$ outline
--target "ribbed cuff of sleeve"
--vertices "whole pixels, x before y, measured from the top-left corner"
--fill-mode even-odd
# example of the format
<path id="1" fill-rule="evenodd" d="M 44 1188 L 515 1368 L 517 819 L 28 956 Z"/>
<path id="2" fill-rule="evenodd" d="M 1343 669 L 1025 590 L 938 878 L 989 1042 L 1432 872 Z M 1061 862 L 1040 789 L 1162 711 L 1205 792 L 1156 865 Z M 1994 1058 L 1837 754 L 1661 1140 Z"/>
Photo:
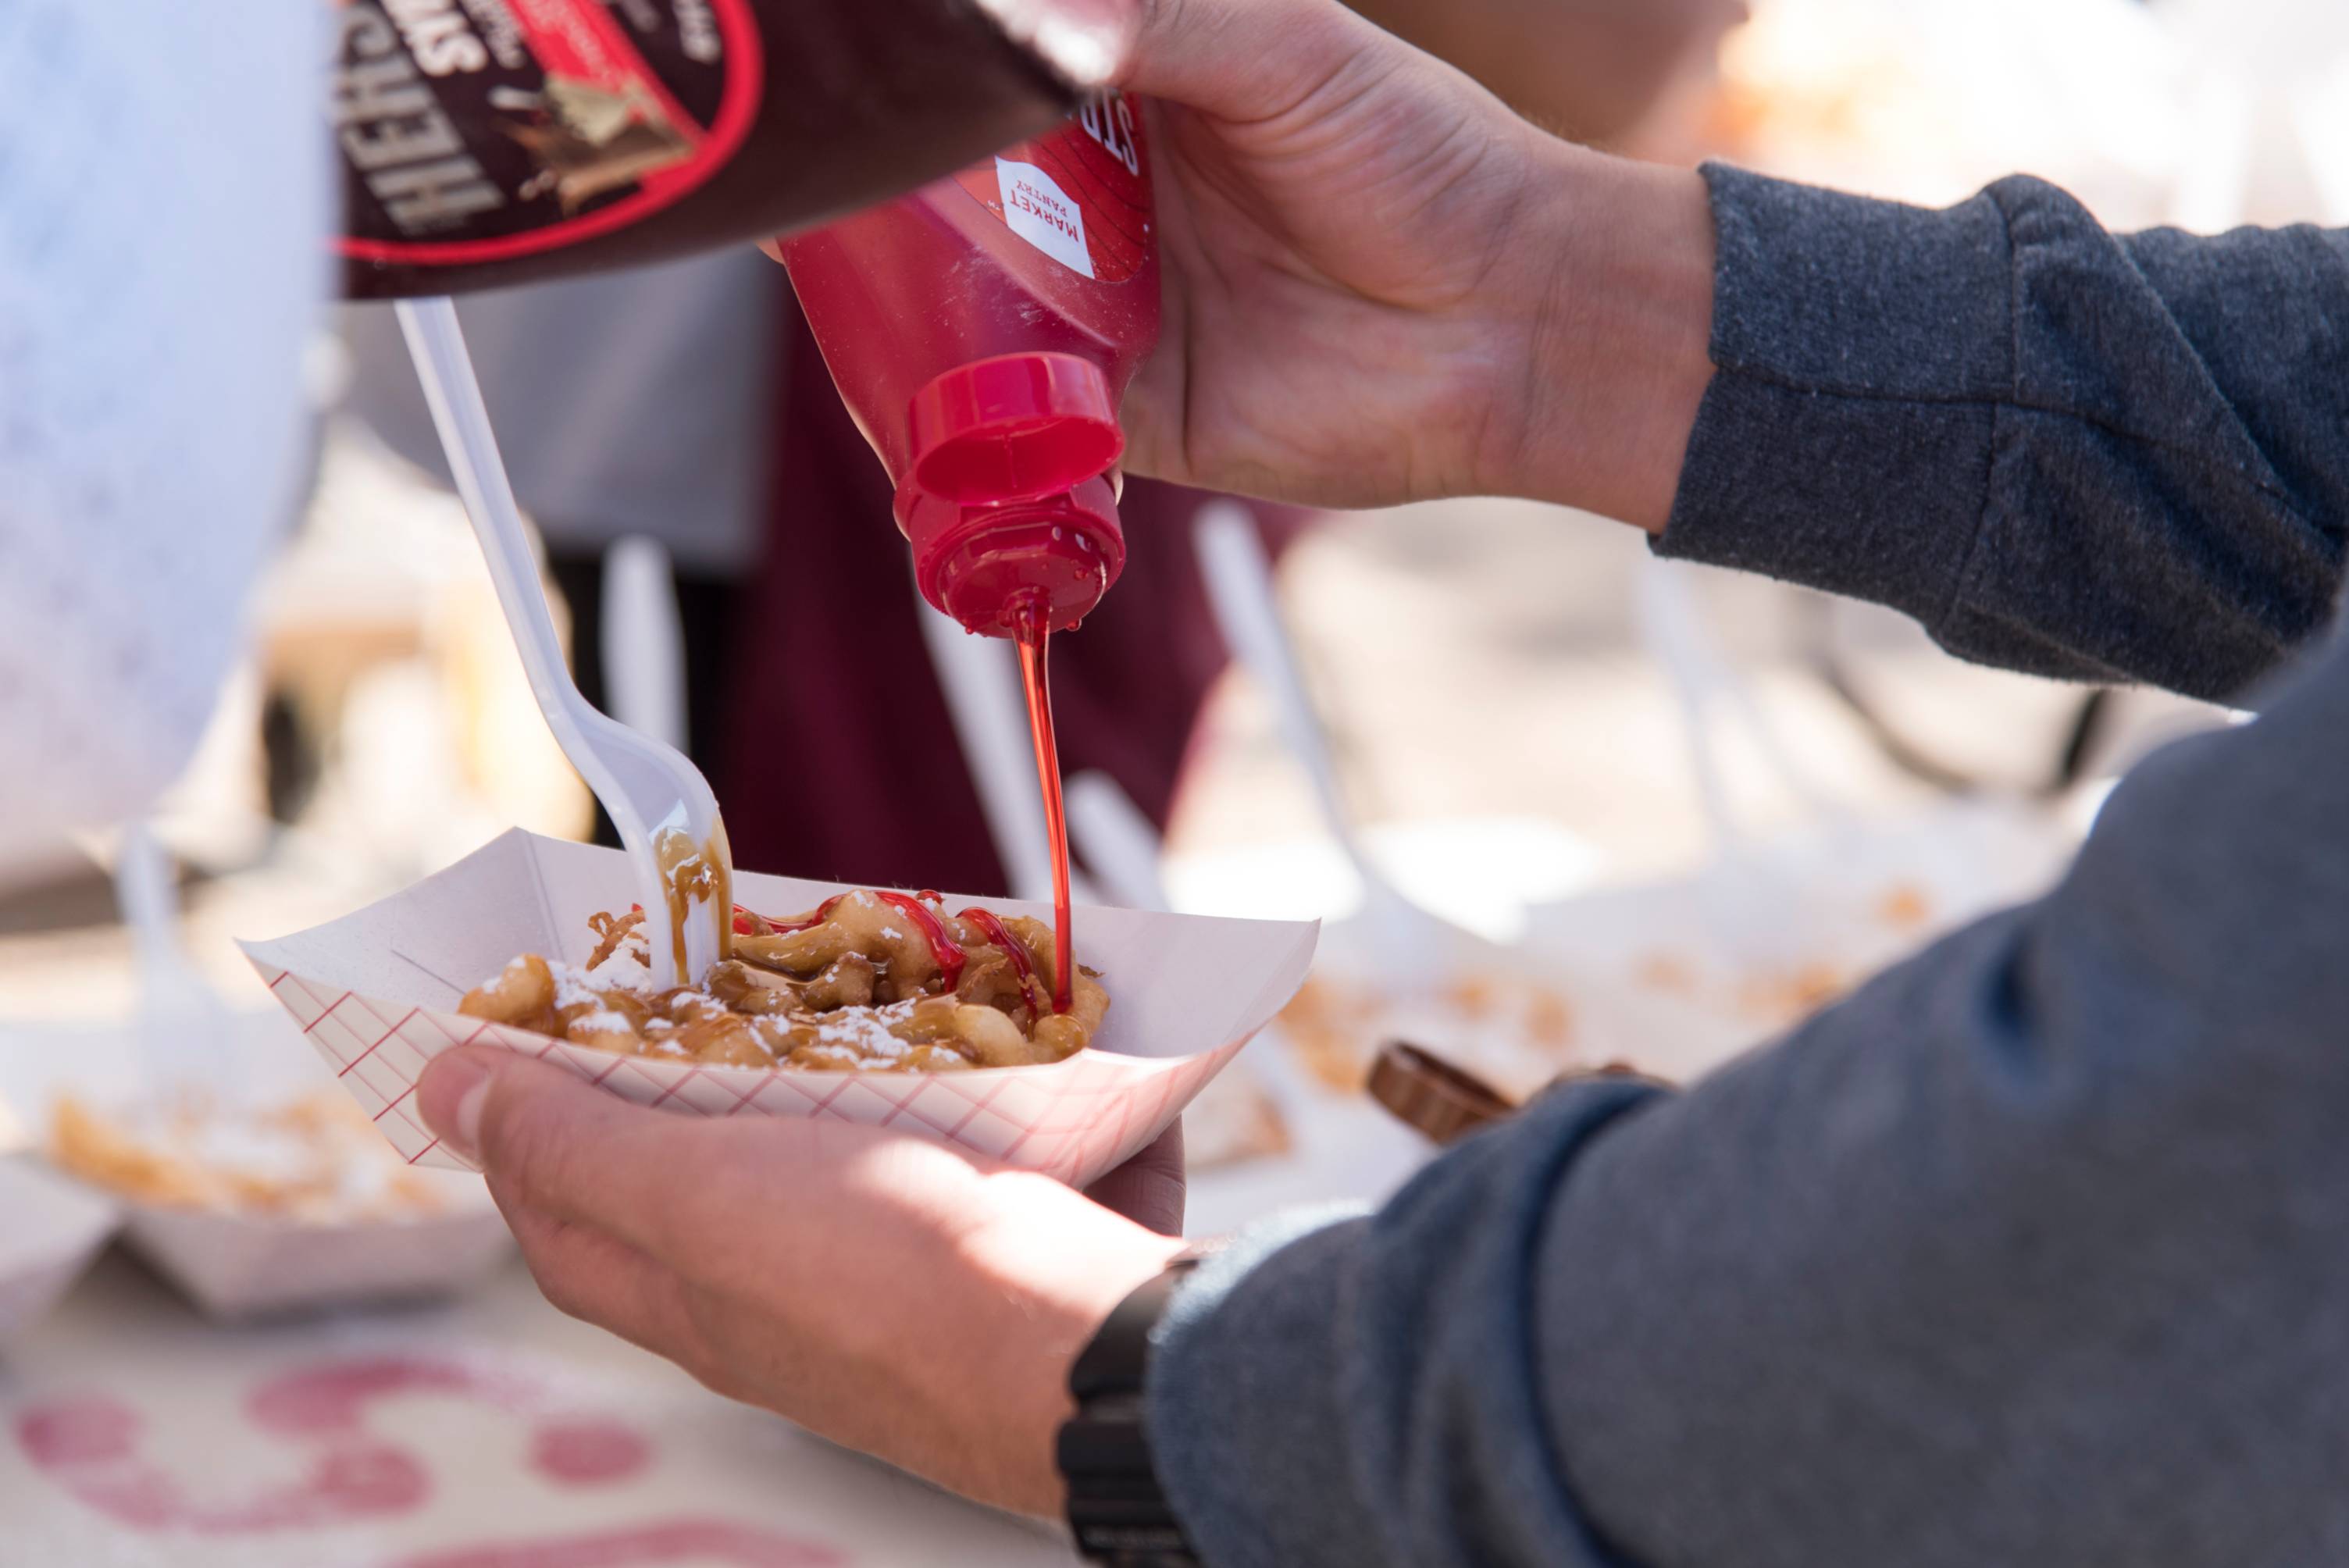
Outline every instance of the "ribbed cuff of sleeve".
<path id="1" fill-rule="evenodd" d="M 2013 387 L 2012 255 L 2003 213 L 1988 195 L 1944 211 L 1930 211 L 1778 181 L 1716 164 L 1705 167 L 1719 240 L 1712 351 L 1717 372 L 1700 408 L 1671 520 L 1653 547 L 1660 555 L 1743 569 L 1893 606 L 1935 628 L 1951 610 L 1984 515 L 1999 405 Z"/>
<path id="2" fill-rule="evenodd" d="M 1534 1377 L 1533 1270 L 1563 1264 L 1537 1255 L 1545 1213 L 1571 1159 L 1602 1126 L 1660 1091 L 1614 1081 L 1548 1094 L 1511 1124 L 1452 1150 L 1374 1216 L 1332 1210 L 1282 1216 L 1249 1229 L 1185 1283 L 1154 1336 L 1146 1418 L 1156 1467 L 1170 1504 L 1205 1561 L 1215 1568 L 1549 1563 L 1600 1563 L 1552 1461 Z"/>

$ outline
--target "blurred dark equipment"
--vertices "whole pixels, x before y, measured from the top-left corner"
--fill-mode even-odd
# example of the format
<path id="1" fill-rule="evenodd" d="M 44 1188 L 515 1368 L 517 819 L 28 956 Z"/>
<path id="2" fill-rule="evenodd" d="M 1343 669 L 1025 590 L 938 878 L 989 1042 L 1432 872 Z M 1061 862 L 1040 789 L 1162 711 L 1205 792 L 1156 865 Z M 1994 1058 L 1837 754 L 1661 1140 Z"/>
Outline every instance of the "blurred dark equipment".
<path id="1" fill-rule="evenodd" d="M 1850 656 L 1834 631 L 1832 601 L 1806 595 L 1795 609 L 1799 660 L 1841 704 L 1862 732 L 1894 766 L 1910 777 L 1947 794 L 1966 795 L 1991 792 L 2005 788 L 2000 782 L 1944 761 L 1906 735 L 1857 680 Z M 2095 688 L 2082 696 L 2057 755 L 2043 779 L 2028 786 L 2029 794 L 2040 799 L 2058 799 L 2084 781 L 2110 733 L 2113 693 L 2109 688 Z"/>

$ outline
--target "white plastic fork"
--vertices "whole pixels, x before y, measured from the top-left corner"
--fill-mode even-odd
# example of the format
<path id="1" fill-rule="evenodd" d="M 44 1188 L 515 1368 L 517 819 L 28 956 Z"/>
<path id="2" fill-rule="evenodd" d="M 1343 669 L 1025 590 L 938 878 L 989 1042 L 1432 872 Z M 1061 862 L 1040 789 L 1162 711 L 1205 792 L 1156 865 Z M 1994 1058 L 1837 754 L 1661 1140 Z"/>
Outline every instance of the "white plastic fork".
<path id="1" fill-rule="evenodd" d="M 723 955 L 730 925 L 731 863 L 714 794 L 699 771 L 677 749 L 627 727 L 588 705 L 573 682 L 542 587 L 539 564 L 514 499 L 450 300 L 430 298 L 399 302 L 396 308 L 459 491 L 484 553 L 495 589 L 543 717 L 561 748 L 603 804 L 636 868 L 655 984 L 663 987 L 698 979 Z M 709 862 L 716 896 L 689 896 L 682 934 L 671 922 L 671 889 L 692 884 L 696 857 Z"/>
<path id="2" fill-rule="evenodd" d="M 1102 771 L 1087 771 L 1069 779 L 1066 793 L 1067 815 L 1071 840 L 1102 890 L 1120 905 L 1130 909 L 1164 913 L 1173 910 L 1162 874 L 1163 844 L 1157 829 L 1112 776 Z"/>

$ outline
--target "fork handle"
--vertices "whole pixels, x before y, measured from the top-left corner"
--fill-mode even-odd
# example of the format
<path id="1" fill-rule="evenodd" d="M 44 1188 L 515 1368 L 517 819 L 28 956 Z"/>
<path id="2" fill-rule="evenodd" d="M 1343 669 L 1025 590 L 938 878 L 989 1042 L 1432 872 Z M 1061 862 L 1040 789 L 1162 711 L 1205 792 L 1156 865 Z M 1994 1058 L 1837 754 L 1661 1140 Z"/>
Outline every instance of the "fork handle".
<path id="1" fill-rule="evenodd" d="M 569 717 L 567 703 L 580 700 L 543 589 L 540 565 L 508 479 L 450 299 L 440 297 L 398 301 L 396 309 L 460 495 L 481 544 L 499 601 L 512 632 L 535 696 L 567 752 L 576 755 L 581 738 Z"/>

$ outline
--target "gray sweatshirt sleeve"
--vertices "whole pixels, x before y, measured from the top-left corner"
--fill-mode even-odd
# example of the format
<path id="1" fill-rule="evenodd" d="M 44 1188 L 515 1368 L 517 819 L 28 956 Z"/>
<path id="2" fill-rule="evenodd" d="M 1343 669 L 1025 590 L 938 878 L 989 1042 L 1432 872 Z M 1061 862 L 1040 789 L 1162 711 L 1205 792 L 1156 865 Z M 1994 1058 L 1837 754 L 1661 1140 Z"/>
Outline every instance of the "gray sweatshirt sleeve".
<path id="1" fill-rule="evenodd" d="M 2235 696 L 2326 623 L 2342 579 L 2349 499 L 2349 232 L 2245 231 L 2212 240 L 2164 232 L 2116 237 L 2056 188 L 2014 179 L 1940 212 L 1775 181 L 1715 165 L 1707 169 L 1720 242 L 1713 354 L 1716 366 L 1660 553 L 1751 570 L 1899 608 L 1957 655 L 2041 674 L 2101 681 L 2138 679 L 2216 700 Z"/>
<path id="2" fill-rule="evenodd" d="M 1213 1568 L 1500 1568 L 1537 1563 L 1653 1568 L 1982 1568 L 1982 1564 L 2287 1565 L 2349 1563 L 2349 865 L 2339 799 L 2349 768 L 2349 645 L 2338 645 L 2257 723 L 2159 752 L 2122 784 L 2068 879 L 2046 899 L 1974 925 L 1886 974 L 1776 1045 L 1671 1096 L 1599 1085 L 1553 1094 L 1519 1121 L 1442 1158 L 1378 1215 L 1245 1237 L 1241 1252 L 1186 1287 L 1160 1333 L 1149 1423 L 1169 1495 Z"/>
<path id="3" fill-rule="evenodd" d="M 2349 1562 L 2349 1403 L 2337 1391 L 2349 1345 L 2349 885 L 2338 793 L 2349 771 L 2349 645 L 2337 645 L 2256 724 L 2170 748 L 2129 777 L 2058 891 L 1941 942 L 1768 1048 L 1675 1096 L 1607 1083 L 1568 1090 L 1439 1161 L 1380 1213 L 1272 1222 L 1186 1284 L 1159 1335 L 1147 1419 L 1168 1496 L 1212 1568 L 1444 1568 L 1533 1563 L 1652 1568 L 1979 1567 L 1982 1563 L 2287 1564 Z M 1785 318 L 1785 376 L 1723 374 L 1701 418 L 1690 474 L 1720 493 L 1683 501 L 1672 528 L 1700 553 L 1900 604 L 1965 652 L 2062 674 L 2132 673 L 2201 692 L 2233 691 L 2325 621 L 2339 551 L 2349 378 L 2310 384 L 2349 321 L 2337 238 L 2109 241 L 2044 187 L 2013 187 L 1940 216 L 1828 199 L 1804 230 L 1792 209 L 1824 199 L 1714 172 L 1723 222 L 1779 226 L 1723 250 L 1723 310 Z M 2083 253 L 2030 284 L 2032 325 L 2017 325 L 2023 254 L 2043 222 L 2069 230 Z M 1943 263 L 1990 253 L 1972 288 L 1922 263 L 1912 283 L 1888 261 L 1938 229 Z M 2143 357 L 2148 313 L 2178 326 Z M 2062 368 L 2018 379 L 2014 356 Z M 2205 263 L 2248 279 L 2231 297 Z M 2288 308 L 2302 338 L 2269 330 Z"/>

